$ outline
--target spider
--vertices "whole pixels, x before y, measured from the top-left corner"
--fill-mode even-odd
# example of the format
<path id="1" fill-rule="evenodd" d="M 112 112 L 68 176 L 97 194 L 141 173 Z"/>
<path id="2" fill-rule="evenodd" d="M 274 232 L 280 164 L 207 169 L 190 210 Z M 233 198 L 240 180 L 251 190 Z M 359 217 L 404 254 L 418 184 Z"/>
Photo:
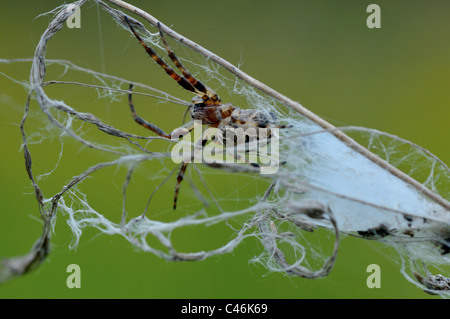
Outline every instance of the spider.
<path id="1" fill-rule="evenodd" d="M 178 138 L 182 132 L 190 132 L 193 128 L 194 120 L 201 121 L 203 125 L 217 128 L 223 132 L 230 127 L 236 128 L 241 126 L 244 130 L 249 127 L 268 128 L 286 128 L 286 125 L 275 125 L 275 114 L 271 112 L 270 114 L 254 109 L 242 109 L 234 106 L 230 103 L 224 104 L 215 92 L 193 77 L 189 71 L 183 66 L 175 54 L 170 48 L 165 38 L 159 22 L 157 24 L 160 36 L 162 40 L 169 57 L 182 74 L 182 76 L 177 73 L 149 46 L 142 39 L 131 24 L 128 18 L 125 15 L 125 20 L 133 34 L 153 60 L 173 79 L 184 89 L 195 94 L 190 107 L 190 114 L 192 121 L 185 125 L 174 130 L 169 134 L 157 126 L 138 116 L 133 105 L 131 91 L 134 85 L 130 84 L 130 92 L 128 97 L 130 109 L 135 122 L 158 135 L 167 139 Z M 173 209 L 176 209 L 180 185 L 183 179 L 188 163 L 182 161 L 177 177 L 174 196 Z M 259 166 L 255 162 L 250 165 Z"/>

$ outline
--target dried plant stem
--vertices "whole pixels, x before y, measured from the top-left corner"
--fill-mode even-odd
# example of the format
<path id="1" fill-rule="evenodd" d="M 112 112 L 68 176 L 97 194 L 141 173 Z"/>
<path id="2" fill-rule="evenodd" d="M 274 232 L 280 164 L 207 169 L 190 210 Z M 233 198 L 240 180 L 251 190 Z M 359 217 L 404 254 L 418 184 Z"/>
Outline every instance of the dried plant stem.
<path id="1" fill-rule="evenodd" d="M 163 31 L 172 38 L 180 42 L 223 67 L 240 79 L 282 103 L 327 130 L 346 145 L 389 172 L 404 182 L 410 185 L 420 192 L 446 209 L 450 211 L 450 203 L 446 200 L 423 185 L 414 179 L 366 149 L 340 130 L 336 129 L 334 126 L 301 105 L 250 76 L 227 61 L 189 39 L 181 35 L 165 25 L 148 13 L 137 7 L 121 0 L 105 0 L 111 3 L 136 14 L 155 26 L 160 23 Z"/>

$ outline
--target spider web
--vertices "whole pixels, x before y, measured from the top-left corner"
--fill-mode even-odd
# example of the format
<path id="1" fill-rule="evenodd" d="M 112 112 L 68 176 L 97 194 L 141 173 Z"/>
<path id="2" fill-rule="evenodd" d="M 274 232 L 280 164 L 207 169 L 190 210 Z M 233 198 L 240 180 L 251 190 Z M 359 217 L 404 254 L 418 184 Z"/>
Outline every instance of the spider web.
<path id="1" fill-rule="evenodd" d="M 174 143 L 157 137 L 142 136 L 142 130 L 111 120 L 107 112 L 98 109 L 88 112 L 74 102 L 69 104 L 50 94 L 53 87 L 63 85 L 81 86 L 83 90 L 91 89 L 92 101 L 98 104 L 104 101 L 111 105 L 110 110 L 125 109 L 128 84 L 132 81 L 137 89 L 133 97 L 143 94 L 158 104 L 179 104 L 185 107 L 190 104 L 167 93 L 134 81 L 93 71 L 64 60 L 45 60 L 47 41 L 59 31 L 76 6 L 84 5 L 84 0 L 54 9 L 56 13 L 37 47 L 27 88 L 30 92 L 22 124 L 23 143 L 27 172 L 33 185 L 44 224 L 43 233 L 28 255 L 4 260 L 0 279 L 5 280 L 39 266 L 49 253 L 49 244 L 57 215 L 63 216 L 73 233 L 72 249 L 77 246 L 85 229 L 93 228 L 104 234 L 121 236 L 137 248 L 171 261 L 200 260 L 232 251 L 250 237 L 256 238 L 262 243 L 262 252 L 251 261 L 265 265 L 270 272 L 279 272 L 306 278 L 326 277 L 335 263 L 341 234 L 383 242 L 398 250 L 402 272 L 409 281 L 429 292 L 448 296 L 449 284 L 448 278 L 431 275 L 425 265 L 436 267 L 450 263 L 450 211 L 342 143 L 333 134 L 238 79 L 230 76 L 212 61 L 200 57 L 177 43 L 172 48 L 186 67 L 232 104 L 276 114 L 279 121 L 291 127 L 280 132 L 280 158 L 285 162 L 274 175 L 262 176 L 253 166 L 234 164 L 206 165 L 192 164 L 182 185 L 182 193 L 177 214 L 169 214 L 177 166 L 171 161 L 170 150 Z M 450 169 L 430 152 L 398 137 L 367 128 L 346 127 L 342 129 L 375 154 L 408 174 L 446 200 L 450 199 Z M 211 232 L 219 228 L 233 236 L 202 241 L 190 240 L 188 246 L 178 230 Z M 157 33 L 148 32 L 138 21 L 128 17 L 152 47 L 165 52 Z M 121 29 L 116 32 L 130 32 L 123 20 L 124 13 L 95 0 Z M 33 145 L 45 145 L 56 160 L 46 166 L 32 155 Z M 73 154 L 81 158 L 78 165 L 69 169 L 73 177 L 59 176 L 58 172 Z M 327 248 L 314 242 L 318 232 L 326 232 L 329 241 Z M 62 187 L 43 191 L 42 185 L 50 179 Z M 116 200 L 110 209 L 102 208 L 104 195 Z M 40 118 L 45 126 L 32 124 L 30 118 Z M 217 177 L 229 181 L 220 185 L 213 182 Z M 111 187 L 100 186 L 112 179 Z M 56 80 L 46 80 L 51 72 Z"/>

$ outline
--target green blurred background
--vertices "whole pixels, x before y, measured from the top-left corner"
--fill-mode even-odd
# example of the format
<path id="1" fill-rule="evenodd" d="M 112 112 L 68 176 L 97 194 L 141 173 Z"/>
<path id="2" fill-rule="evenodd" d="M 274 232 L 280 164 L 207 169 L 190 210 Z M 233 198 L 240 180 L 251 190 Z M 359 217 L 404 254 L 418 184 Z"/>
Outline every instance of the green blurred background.
<path id="1" fill-rule="evenodd" d="M 448 83 L 450 76 L 449 1 L 376 1 L 381 8 L 381 29 L 368 29 L 366 7 L 375 1 L 205 1 L 177 1 L 131 1 L 180 33 L 219 55 L 262 82 L 295 100 L 335 125 L 351 125 L 368 127 L 394 134 L 423 146 L 450 164 L 449 134 L 450 98 Z M 400 265 L 395 262 L 395 252 L 378 243 L 348 238 L 342 241 L 336 266 L 328 277 L 320 280 L 308 280 L 270 273 L 261 266 L 247 263 L 262 247 L 254 240 L 248 240 L 232 253 L 199 262 L 170 263 L 151 255 L 136 251 L 128 242 L 116 236 L 97 235 L 95 231 L 86 231 L 77 250 L 69 250 L 71 232 L 60 215 L 52 241 L 52 251 L 47 261 L 34 272 L 0 286 L 0 298 L 433 298 L 411 284 L 400 274 Z M 24 167 L 19 126 L 27 94 L 23 87 L 2 75 L 0 81 L 2 155 L 1 159 L 0 256 L 10 257 L 27 253 L 41 232 L 38 209 Z M 112 23 L 108 15 L 87 3 L 81 11 L 81 29 L 65 29 L 50 41 L 47 58 L 64 58 L 85 67 L 149 84 L 187 100 L 191 97 L 179 89 L 148 59 L 131 37 Z M 0 58 L 31 58 L 39 38 L 49 22 L 49 16 L 34 18 L 62 4 L 58 1 L 29 1 L 1 2 Z M 126 121 L 123 127 L 144 135 L 140 128 L 134 128 L 126 107 L 117 112 L 109 110 L 107 99 L 91 105 L 96 95 L 88 90 L 64 87 L 65 97 L 70 96 L 86 111 L 94 109 L 115 124 Z M 68 179 L 99 160 L 84 157 L 65 158 L 58 171 L 47 180 L 45 194 L 49 196 L 57 192 Z M 43 173 L 54 168 L 60 145 L 56 140 L 32 149 L 37 172 Z M 155 121 L 168 131 L 180 124 L 184 109 L 179 106 L 167 106 L 167 112 L 149 110 Z M 30 63 L 7 64 L 0 64 L 0 72 L 20 81 L 27 81 Z M 69 289 L 66 285 L 66 266 L 77 263 L 81 268 L 81 289 Z M 368 289 L 366 267 L 374 263 L 380 265 L 382 273 L 381 289 Z M 169 214 L 173 179 L 159 203 L 169 203 L 160 210 Z M 98 189 L 108 190 L 107 172 L 97 175 Z M 100 193 L 97 203 L 102 211 L 109 212 L 108 202 Z M 230 234 L 210 232 L 210 236 L 227 240 Z M 69 143 L 64 152 L 76 152 L 77 143 Z M 60 87 L 51 89 L 57 98 Z M 265 189 L 252 186 L 255 193 Z M 140 98 L 141 104 L 153 102 Z"/>

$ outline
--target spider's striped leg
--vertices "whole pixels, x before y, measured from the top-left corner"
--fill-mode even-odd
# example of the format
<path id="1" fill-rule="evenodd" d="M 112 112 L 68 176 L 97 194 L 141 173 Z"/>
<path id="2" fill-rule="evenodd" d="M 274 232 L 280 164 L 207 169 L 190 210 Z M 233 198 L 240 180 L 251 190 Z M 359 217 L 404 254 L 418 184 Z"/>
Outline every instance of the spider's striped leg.
<path id="1" fill-rule="evenodd" d="M 175 187 L 175 191 L 173 207 L 174 211 L 176 208 L 179 191 L 180 185 L 184 177 L 184 176 L 188 163 L 184 162 L 182 162 L 180 169 L 177 176 L 177 183 Z"/>
<path id="2" fill-rule="evenodd" d="M 168 53 L 169 56 L 175 65 L 182 73 L 185 78 L 191 83 L 194 88 L 198 90 L 197 94 L 202 93 L 206 94 L 211 97 L 215 101 L 220 100 L 215 92 L 209 89 L 207 89 L 205 85 L 193 77 L 191 73 L 184 67 L 175 54 L 170 48 L 165 38 L 159 22 L 158 23 L 158 27 L 160 32 L 160 36 Z"/>
<path id="3" fill-rule="evenodd" d="M 142 126 L 154 132 L 160 136 L 171 140 L 171 136 L 163 131 L 162 129 L 151 123 L 143 119 L 136 114 L 132 100 L 132 94 L 131 92 L 134 84 L 130 84 L 129 90 L 130 92 L 128 97 L 130 109 L 133 117 L 136 122 L 137 123 Z"/>
<path id="4" fill-rule="evenodd" d="M 177 182 L 175 188 L 174 202 L 173 209 L 175 210 L 176 208 L 179 191 L 181 182 L 182 182 L 185 174 L 186 169 L 189 163 L 185 162 L 182 162 L 181 165 L 179 172 L 177 176 Z M 205 145 L 207 141 L 206 139 L 202 139 L 201 142 L 201 147 L 205 146 Z M 192 127 L 189 131 L 190 131 L 194 128 Z M 196 145 L 199 146 L 200 146 L 200 144 Z M 190 159 L 193 160 L 193 157 Z"/>
<path id="5" fill-rule="evenodd" d="M 135 30 L 126 16 L 125 15 L 125 20 L 133 34 L 156 63 L 160 65 L 170 77 L 172 77 L 179 85 L 185 89 L 194 93 L 198 94 L 196 89 L 192 85 L 192 84 L 183 77 L 179 76 L 162 58 L 158 56 L 158 55 L 152 48 L 147 45 Z"/>

